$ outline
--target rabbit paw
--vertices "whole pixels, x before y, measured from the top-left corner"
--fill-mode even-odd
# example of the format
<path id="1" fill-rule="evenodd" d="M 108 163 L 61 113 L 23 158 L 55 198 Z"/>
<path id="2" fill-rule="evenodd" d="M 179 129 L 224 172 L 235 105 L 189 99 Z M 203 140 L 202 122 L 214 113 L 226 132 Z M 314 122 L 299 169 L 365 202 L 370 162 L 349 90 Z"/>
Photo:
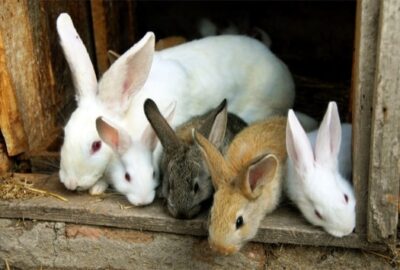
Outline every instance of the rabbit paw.
<path id="1" fill-rule="evenodd" d="M 90 196 L 91 195 L 99 195 L 103 193 L 107 189 L 108 185 L 108 183 L 102 180 L 100 180 L 93 186 L 89 189 Z"/>

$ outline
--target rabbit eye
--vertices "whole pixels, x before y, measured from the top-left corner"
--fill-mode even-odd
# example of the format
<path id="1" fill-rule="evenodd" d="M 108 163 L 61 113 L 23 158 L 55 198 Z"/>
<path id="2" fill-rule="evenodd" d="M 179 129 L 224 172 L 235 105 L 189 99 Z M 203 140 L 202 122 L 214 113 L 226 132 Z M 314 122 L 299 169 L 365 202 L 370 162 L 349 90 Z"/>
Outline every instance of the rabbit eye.
<path id="1" fill-rule="evenodd" d="M 101 141 L 94 141 L 92 144 L 91 148 L 92 154 L 98 151 L 99 149 L 100 151 L 101 145 Z"/>
<path id="2" fill-rule="evenodd" d="M 323 219 L 320 213 L 316 210 L 314 212 L 317 217 L 322 220 L 323 220 Z"/>
<path id="3" fill-rule="evenodd" d="M 348 202 L 348 198 L 347 194 L 344 194 L 344 198 L 346 202 L 347 204 Z"/>
<path id="4" fill-rule="evenodd" d="M 198 183 L 195 183 L 194 187 L 193 188 L 194 193 L 197 193 L 199 189 L 199 187 Z"/>
<path id="5" fill-rule="evenodd" d="M 239 216 L 236 221 L 236 229 L 238 229 L 242 227 L 244 223 L 243 218 L 242 216 Z"/>
<path id="6" fill-rule="evenodd" d="M 129 173 L 125 173 L 125 180 L 128 182 L 132 181 L 131 180 L 130 174 Z"/>

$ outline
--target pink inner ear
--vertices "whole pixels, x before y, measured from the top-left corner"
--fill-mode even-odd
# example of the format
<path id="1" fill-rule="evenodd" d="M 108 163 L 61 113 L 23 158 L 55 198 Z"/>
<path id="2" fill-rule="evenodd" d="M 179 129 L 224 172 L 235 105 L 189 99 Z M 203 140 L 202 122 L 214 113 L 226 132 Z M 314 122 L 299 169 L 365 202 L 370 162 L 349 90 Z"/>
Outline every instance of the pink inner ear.
<path id="1" fill-rule="evenodd" d="M 256 188 L 259 181 L 264 174 L 264 169 L 261 165 L 260 167 L 256 167 L 250 170 L 249 177 L 249 184 L 252 191 Z"/>

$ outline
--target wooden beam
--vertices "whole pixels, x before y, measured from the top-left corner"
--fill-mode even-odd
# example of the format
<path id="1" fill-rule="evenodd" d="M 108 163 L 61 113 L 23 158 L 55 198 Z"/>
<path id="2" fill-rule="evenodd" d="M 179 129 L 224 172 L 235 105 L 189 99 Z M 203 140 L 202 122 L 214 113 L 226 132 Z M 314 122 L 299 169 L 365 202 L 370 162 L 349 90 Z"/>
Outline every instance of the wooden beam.
<path id="1" fill-rule="evenodd" d="M 7 151 L 4 150 L 3 155 L 14 156 L 28 150 L 28 143 L 18 106 L 13 83 L 7 65 L 4 45 L 1 30 L 0 33 L 0 131 L 4 138 L 7 147 Z M 5 156 L 1 159 L 6 160 Z"/>
<path id="2" fill-rule="evenodd" d="M 356 26 L 355 41 L 355 48 L 353 69 L 352 92 L 353 110 L 352 108 L 353 140 L 353 182 L 357 201 L 356 208 L 356 232 L 362 234 L 366 234 L 368 193 L 369 166 L 370 158 L 371 125 L 372 99 L 374 87 L 375 73 L 375 65 L 377 46 L 377 36 L 379 12 L 379 1 L 371 0 L 363 0 L 357 2 Z"/>
<path id="3" fill-rule="evenodd" d="M 99 0 L 91 0 L 92 19 L 97 61 L 97 67 L 99 74 L 103 74 L 108 69 L 109 65 L 107 54 L 107 50 L 113 50 L 121 54 L 134 44 L 136 31 L 135 26 L 135 1 L 118 1 L 118 2 Z"/>
<path id="4" fill-rule="evenodd" d="M 378 1 L 380 2 L 380 15 L 377 53 L 375 89 L 373 102 L 370 174 L 368 210 L 368 240 L 372 242 L 385 242 L 389 244 L 395 244 L 397 234 L 398 214 L 399 179 L 400 171 L 400 58 L 400 52 L 399 48 L 400 40 L 400 2 L 396 0 Z"/>
<path id="5" fill-rule="evenodd" d="M 188 220 L 176 219 L 170 216 L 161 201 L 156 201 L 150 205 L 143 207 L 133 207 L 122 195 L 112 194 L 97 196 L 91 196 L 86 193 L 79 193 L 67 191 L 59 181 L 58 176 L 37 176 L 28 174 L 18 176 L 26 179 L 35 184 L 34 187 L 55 193 L 66 198 L 68 203 L 52 197 L 42 197 L 24 200 L 0 201 L 0 217 L 9 218 L 18 218 L 67 222 L 77 224 L 82 224 L 106 226 L 131 229 L 201 236 L 207 236 L 207 219 L 208 213 L 203 213 L 194 219 Z M 297 210 L 283 206 L 273 213 L 265 217 L 261 224 L 257 235 L 252 241 L 267 243 L 287 243 L 305 245 L 330 246 L 370 249 L 383 249 L 386 247 L 378 244 L 373 245 L 365 241 L 365 237 L 354 233 L 346 237 L 338 238 L 331 236 L 322 230 L 307 223 Z"/>

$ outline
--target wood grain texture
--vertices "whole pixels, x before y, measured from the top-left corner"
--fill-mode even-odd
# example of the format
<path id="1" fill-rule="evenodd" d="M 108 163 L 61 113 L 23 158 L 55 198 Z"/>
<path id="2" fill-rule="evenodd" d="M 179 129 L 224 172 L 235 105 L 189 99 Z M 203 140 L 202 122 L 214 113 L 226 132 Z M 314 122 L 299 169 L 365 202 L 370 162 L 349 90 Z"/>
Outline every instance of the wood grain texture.
<path id="1" fill-rule="evenodd" d="M 4 138 L 7 151 L 4 150 L 3 155 L 3 161 L 7 159 L 4 155 L 14 156 L 28 150 L 28 143 L 20 113 L 18 106 L 15 90 L 9 70 L 7 65 L 5 51 L 5 47 L 2 36 L 2 32 L 0 30 L 0 131 Z M 7 166 L 3 163 L 5 168 Z"/>
<path id="2" fill-rule="evenodd" d="M 361 234 L 366 234 L 367 207 L 368 199 L 368 189 L 369 169 L 370 155 L 372 99 L 374 88 L 376 52 L 377 48 L 376 44 L 378 26 L 379 10 L 379 1 L 371 0 L 363 0 L 357 2 L 356 30 L 352 86 L 353 114 L 352 125 L 353 123 L 353 180 L 357 202 L 356 207 L 356 231 Z"/>
<path id="3" fill-rule="evenodd" d="M 135 1 L 115 1 L 91 0 L 91 5 L 93 29 L 96 52 L 98 73 L 102 74 L 109 68 L 109 61 L 107 55 L 107 50 L 113 50 L 121 54 L 134 44 L 136 31 L 135 26 Z"/>
<path id="4" fill-rule="evenodd" d="M 373 102 L 372 132 L 371 147 L 370 177 L 369 188 L 368 217 L 368 240 L 372 242 L 385 242 L 389 244 L 395 244 L 397 232 L 398 214 L 397 204 L 399 193 L 400 155 L 400 54 L 399 46 L 400 42 L 400 2 L 396 0 L 380 1 L 380 16 L 378 40 L 378 48 L 376 70 L 375 90 Z M 393 203 L 393 197 L 397 199 Z"/>
<path id="5" fill-rule="evenodd" d="M 6 151 L 6 147 L 5 143 L 2 142 L 0 137 L 0 175 L 2 175 L 8 172 L 10 172 L 12 164 L 12 162 Z"/>
<path id="6" fill-rule="evenodd" d="M 4 45 L 4 54 L 13 87 L 13 92 L 16 97 L 16 102 L 27 138 L 29 149 L 33 151 L 41 149 L 46 142 L 47 136 L 59 128 L 65 121 L 60 120 L 60 113 L 73 99 L 72 83 L 63 83 L 70 80 L 58 41 L 55 25 L 56 18 L 61 11 L 69 12 L 75 21 L 79 21 L 78 28 L 83 27 L 83 40 L 90 40 L 90 28 L 86 22 L 90 21 L 89 4 L 84 1 L 1 1 L 0 16 L 1 20 L 0 27 Z M 1 101 L 8 102 L 8 98 Z M 94 50 L 89 47 L 89 52 Z M 17 126 L 13 132 L 17 132 Z"/>
<path id="7" fill-rule="evenodd" d="M 132 229 L 202 236 L 207 236 L 207 213 L 203 213 L 197 218 L 190 220 L 184 220 L 176 219 L 168 215 L 167 211 L 160 201 L 144 207 L 133 207 L 122 195 L 110 194 L 99 196 L 90 196 L 86 193 L 79 193 L 67 191 L 59 181 L 57 176 L 41 176 L 28 174 L 23 176 L 35 183 L 35 187 L 56 193 L 68 199 L 68 203 L 51 197 L 42 197 L 22 201 L 18 200 L 10 201 L 0 201 L 0 217 L 58 221 L 80 224 L 98 225 Z M 346 237 L 336 238 L 329 235 L 320 229 L 310 225 L 301 217 L 297 210 L 287 207 L 281 207 L 262 221 L 258 234 L 252 241 L 267 243 L 286 243 L 306 245 L 334 246 L 371 249 L 381 249 L 385 246 L 371 244 L 364 240 L 364 237 L 354 233 Z"/>

